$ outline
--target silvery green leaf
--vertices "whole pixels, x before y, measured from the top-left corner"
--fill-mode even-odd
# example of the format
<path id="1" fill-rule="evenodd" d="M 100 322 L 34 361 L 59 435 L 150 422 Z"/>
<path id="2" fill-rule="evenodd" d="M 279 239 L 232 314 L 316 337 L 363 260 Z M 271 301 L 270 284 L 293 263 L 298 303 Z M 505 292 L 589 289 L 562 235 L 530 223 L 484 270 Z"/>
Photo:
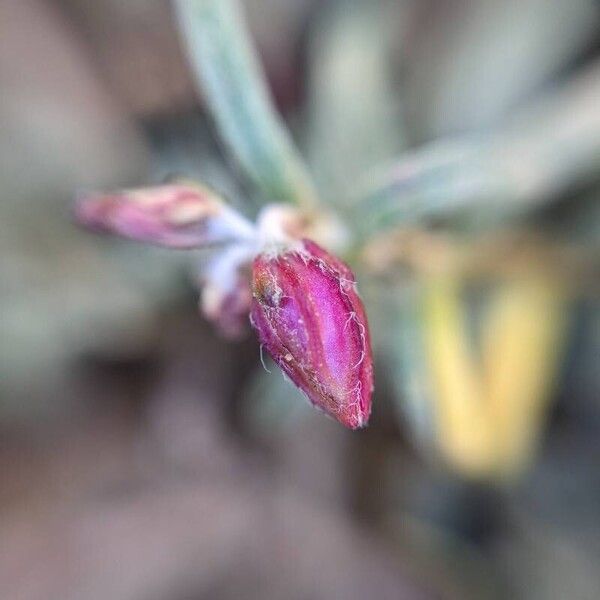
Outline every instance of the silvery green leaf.
<path id="1" fill-rule="evenodd" d="M 467 210 L 475 211 L 482 220 L 490 222 L 531 211 L 536 207 L 557 197 L 571 187 L 594 181 L 600 170 L 600 112 L 597 108 L 597 100 L 600 94 L 600 63 L 595 63 L 564 87 L 525 110 L 491 134 L 476 136 L 459 136 L 434 142 L 405 155 L 397 164 L 378 173 L 372 173 L 365 179 L 363 199 L 356 204 L 357 220 L 367 234 L 387 228 L 422 223 L 430 219 L 446 219 Z"/>
<path id="2" fill-rule="evenodd" d="M 580 53 L 593 39 L 600 21 L 600 5 L 592 0 L 480 0 L 476 2 L 461 0 L 449 3 L 444 0 L 427 0 L 423 10 L 435 15 L 430 28 L 415 37 L 416 45 L 411 54 L 411 79 L 409 87 L 415 113 L 420 115 L 421 139 L 495 126 L 522 102 L 526 101 Z"/>
<path id="3" fill-rule="evenodd" d="M 386 349 L 385 355 L 395 391 L 393 396 L 400 419 L 408 421 L 410 431 L 422 449 L 434 448 L 435 420 L 432 382 L 428 371 L 421 322 L 421 296 L 419 283 L 405 281 L 401 289 L 397 288 L 393 289 L 393 297 L 388 298 L 386 307 L 383 311 L 385 322 L 378 332 Z M 377 319 L 374 325 L 377 327 Z"/>
<path id="4" fill-rule="evenodd" d="M 274 201 L 287 201 L 309 206 L 315 204 L 315 194 L 311 181 L 283 123 L 273 106 L 263 73 L 243 22 L 241 8 L 237 0 L 178 0 L 176 4 L 179 24 L 184 40 L 190 64 L 209 109 L 216 122 L 220 134 L 231 153 L 265 198 Z"/>
<path id="5" fill-rule="evenodd" d="M 327 5 L 311 34 L 309 51 L 310 63 L 309 79 L 310 147 L 311 167 L 321 187 L 331 199 L 339 201 L 354 184 L 354 175 L 394 156 L 403 147 L 404 133 L 400 116 L 398 96 L 394 88 L 392 52 L 403 36 L 404 3 L 377 0 L 372 2 L 358 2 L 354 0 L 341 0 Z"/>

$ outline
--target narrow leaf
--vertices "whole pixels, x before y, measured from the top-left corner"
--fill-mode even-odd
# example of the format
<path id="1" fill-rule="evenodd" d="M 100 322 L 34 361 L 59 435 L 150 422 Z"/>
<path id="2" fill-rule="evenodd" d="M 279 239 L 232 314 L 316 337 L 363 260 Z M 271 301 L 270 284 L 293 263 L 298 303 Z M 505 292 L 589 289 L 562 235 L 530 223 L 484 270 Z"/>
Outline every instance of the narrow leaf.
<path id="1" fill-rule="evenodd" d="M 273 107 L 263 72 L 243 21 L 238 0 L 178 0 L 176 4 L 179 23 L 192 69 L 221 135 L 233 156 L 268 201 L 286 201 L 309 207 L 317 202 L 310 178 L 282 120 Z"/>

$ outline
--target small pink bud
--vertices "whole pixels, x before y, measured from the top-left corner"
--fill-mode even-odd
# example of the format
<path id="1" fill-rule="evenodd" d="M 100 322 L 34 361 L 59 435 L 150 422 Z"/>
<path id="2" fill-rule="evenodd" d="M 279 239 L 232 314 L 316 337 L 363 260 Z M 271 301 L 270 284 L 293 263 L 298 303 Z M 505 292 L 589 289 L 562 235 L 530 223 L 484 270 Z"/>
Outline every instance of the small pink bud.
<path id="1" fill-rule="evenodd" d="M 255 245 L 239 243 L 220 249 L 211 256 L 199 267 L 197 283 L 201 291 L 200 308 L 203 315 L 216 326 L 217 330 L 225 337 L 232 340 L 244 338 L 249 329 L 249 314 L 251 307 L 252 297 L 250 279 L 251 263 L 255 253 Z"/>
<path id="2" fill-rule="evenodd" d="M 261 342 L 275 361 L 297 386 L 306 394 L 312 404 L 323 410 L 348 427 L 355 429 L 366 425 L 370 414 L 373 383 L 372 355 L 367 320 L 363 305 L 357 293 L 355 278 L 349 267 L 313 242 L 305 240 L 280 252 L 264 252 L 255 258 L 253 264 L 253 297 L 251 319 Z"/>
<path id="3" fill-rule="evenodd" d="M 206 188 L 198 185 L 171 184 L 161 186 L 129 190 L 108 195 L 90 196 L 79 201 L 75 208 L 76 217 L 80 223 L 98 231 L 114 233 L 131 239 L 173 248 L 194 248 L 251 236 L 254 230 L 252 225 L 221 201 L 218 196 Z"/>
<path id="4" fill-rule="evenodd" d="M 251 293 L 248 276 L 239 272 L 232 288 L 221 288 L 216 281 L 208 281 L 202 286 L 200 306 L 204 316 L 215 325 L 221 335 L 230 340 L 242 339 L 249 331 L 248 319 L 251 303 Z"/>

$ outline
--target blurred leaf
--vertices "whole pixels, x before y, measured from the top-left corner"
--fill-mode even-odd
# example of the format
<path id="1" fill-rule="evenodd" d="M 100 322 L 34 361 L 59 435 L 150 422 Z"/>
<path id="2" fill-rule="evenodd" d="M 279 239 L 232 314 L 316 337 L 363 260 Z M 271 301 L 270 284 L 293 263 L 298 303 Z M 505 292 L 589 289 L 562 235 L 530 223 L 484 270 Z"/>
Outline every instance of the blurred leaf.
<path id="1" fill-rule="evenodd" d="M 423 332 L 426 354 L 433 386 L 433 400 L 435 408 L 437 444 L 448 461 L 460 470 L 469 473 L 478 473 L 488 470 L 493 463 L 493 452 L 492 425 L 487 418 L 484 401 L 484 393 L 476 364 L 473 359 L 472 350 L 469 338 L 465 312 L 462 304 L 461 291 L 458 282 L 442 278 L 430 282 L 425 293 Z"/>
<path id="2" fill-rule="evenodd" d="M 597 178 L 600 167 L 600 112 L 597 108 L 597 100 L 600 94 L 600 63 L 596 63 L 564 89 L 519 115 L 493 134 L 477 137 L 469 136 L 435 142 L 404 157 L 395 167 L 380 175 L 372 174 L 365 183 L 366 193 L 356 206 L 356 217 L 365 232 L 372 234 L 382 229 L 421 223 L 433 218 L 444 219 L 461 214 L 490 223 L 529 211 L 553 199 L 571 187 L 589 182 Z"/>
<path id="3" fill-rule="evenodd" d="M 404 135 L 393 84 L 392 51 L 402 33 L 403 6 L 383 0 L 360 2 L 353 0 L 341 0 L 327 4 L 310 39 L 310 131 L 311 167 L 328 198 L 335 202 L 348 195 L 355 184 L 356 174 L 393 157 L 402 148 Z"/>
<path id="4" fill-rule="evenodd" d="M 385 306 L 380 306 L 371 319 L 375 337 L 392 350 L 387 364 L 397 390 L 396 399 L 403 416 L 409 420 L 411 432 L 422 449 L 426 449 L 434 438 L 435 408 L 432 403 L 432 385 L 428 370 L 421 325 L 423 292 L 422 286 L 416 282 L 403 282 L 401 289 L 395 290 L 395 297 L 389 299 Z"/>
<path id="5" fill-rule="evenodd" d="M 535 277 L 506 280 L 495 284 L 486 292 L 479 326 L 473 331 L 472 323 L 476 312 L 463 281 L 446 274 L 423 281 L 421 291 L 401 303 L 390 347 L 397 362 L 398 403 L 403 413 L 408 417 L 420 443 L 439 452 L 447 464 L 461 474 L 470 478 L 503 480 L 521 474 L 532 458 L 558 367 L 558 358 L 564 345 L 567 309 L 564 292 L 556 282 Z"/>
<path id="6" fill-rule="evenodd" d="M 407 85 L 416 114 L 422 114 L 420 135 L 422 139 L 495 127 L 522 103 L 526 101 L 592 43 L 600 22 L 600 6 L 593 0 L 458 0 L 449 3 L 444 0 L 425 0 L 421 5 L 423 12 L 429 11 L 433 16 L 425 33 L 415 35 L 415 48 L 411 48 L 410 77 Z"/>
<path id="7" fill-rule="evenodd" d="M 312 183 L 281 119 L 275 112 L 259 62 L 242 19 L 241 8 L 237 0 L 178 0 L 176 3 L 180 26 L 186 45 L 190 63 L 221 135 L 229 150 L 268 201 L 287 201 L 310 207 L 315 205 L 316 198 Z"/>
<path id="8" fill-rule="evenodd" d="M 564 293 L 557 284 L 541 280 L 507 282 L 496 292 L 489 310 L 483 335 L 482 359 L 486 397 L 490 412 L 488 418 L 494 425 L 494 432 L 497 442 L 497 469 L 499 473 L 519 472 L 534 448 L 544 419 L 544 410 L 550 397 L 550 390 L 555 382 L 557 369 L 562 352 L 566 326 L 566 311 Z"/>

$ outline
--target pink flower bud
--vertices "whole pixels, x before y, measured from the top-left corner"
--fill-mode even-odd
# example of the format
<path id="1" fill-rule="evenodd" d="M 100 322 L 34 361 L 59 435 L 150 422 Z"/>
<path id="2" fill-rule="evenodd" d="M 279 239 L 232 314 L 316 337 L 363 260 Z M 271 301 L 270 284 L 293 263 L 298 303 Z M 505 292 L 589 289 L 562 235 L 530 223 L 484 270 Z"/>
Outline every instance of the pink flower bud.
<path id="1" fill-rule="evenodd" d="M 275 361 L 297 386 L 306 394 L 312 404 L 323 410 L 348 427 L 355 429 L 366 425 L 370 414 L 373 383 L 372 356 L 367 321 L 363 305 L 357 293 L 354 275 L 344 263 L 309 240 L 304 240 L 297 245 L 278 252 L 264 252 L 255 258 L 253 264 L 253 298 L 251 319 L 261 342 Z"/>
<path id="2" fill-rule="evenodd" d="M 201 292 L 200 308 L 204 316 L 214 324 L 222 335 L 229 339 L 242 339 L 249 330 L 249 321 L 248 317 L 251 307 L 252 298 L 250 282 L 250 267 L 255 247 L 238 244 L 230 247 L 219 252 L 200 270 L 198 282 Z"/>
<path id="3" fill-rule="evenodd" d="M 161 186 L 124 191 L 119 193 L 87 197 L 79 201 L 75 209 L 76 218 L 84 225 L 99 231 L 115 233 L 131 239 L 173 248 L 194 248 L 252 236 L 254 232 L 253 225 L 223 203 L 215 194 L 206 188 L 198 185 L 171 184 Z"/>
<path id="4" fill-rule="evenodd" d="M 248 277 L 241 273 L 237 277 L 233 287 L 229 289 L 223 289 L 214 281 L 209 281 L 202 286 L 200 306 L 203 315 L 216 326 L 219 333 L 225 338 L 231 340 L 239 340 L 246 336 L 249 330 L 248 318 L 251 304 L 251 292 Z"/>

